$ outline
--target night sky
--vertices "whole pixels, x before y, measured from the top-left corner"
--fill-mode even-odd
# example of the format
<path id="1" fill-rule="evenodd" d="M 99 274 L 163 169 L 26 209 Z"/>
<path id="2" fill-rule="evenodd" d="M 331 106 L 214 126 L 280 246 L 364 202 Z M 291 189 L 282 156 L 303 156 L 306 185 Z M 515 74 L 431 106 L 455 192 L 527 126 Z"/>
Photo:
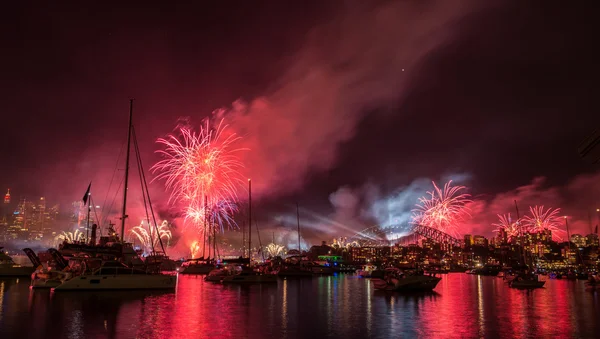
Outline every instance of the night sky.
<path id="1" fill-rule="evenodd" d="M 526 204 L 543 204 L 560 207 L 579 221 L 580 232 L 587 232 L 587 211 L 600 206 L 600 169 L 578 158 L 577 145 L 600 125 L 597 95 L 598 69 L 593 11 L 583 5 L 554 2 L 410 1 L 374 1 L 368 6 L 359 1 L 198 2 L 191 4 L 110 5 L 101 1 L 63 5 L 7 3 L 1 12 L 2 38 L 0 190 L 10 187 L 15 198 L 44 195 L 63 204 L 80 199 L 90 179 L 102 186 L 110 181 L 120 148 L 125 140 L 129 98 L 135 98 L 135 125 L 146 164 L 157 162 L 155 139 L 172 131 L 180 117 L 189 117 L 197 125 L 216 108 L 230 108 L 237 99 L 245 101 L 243 114 L 232 108 L 230 127 L 240 133 L 251 150 L 245 158 L 247 175 L 255 182 L 259 218 L 276 224 L 300 202 L 305 216 L 313 212 L 357 231 L 380 220 L 370 209 L 375 202 L 399 196 L 410 187 L 429 189 L 425 184 L 452 178 L 469 187 L 470 194 L 483 201 L 486 218 L 476 217 L 466 230 L 491 235 L 488 219 L 512 210 L 513 197 Z M 341 229 L 308 220 L 308 237 L 316 241 Z M 422 193 L 417 189 L 399 214 L 409 211 Z M 166 206 L 160 183 L 153 184 L 159 206 Z"/>

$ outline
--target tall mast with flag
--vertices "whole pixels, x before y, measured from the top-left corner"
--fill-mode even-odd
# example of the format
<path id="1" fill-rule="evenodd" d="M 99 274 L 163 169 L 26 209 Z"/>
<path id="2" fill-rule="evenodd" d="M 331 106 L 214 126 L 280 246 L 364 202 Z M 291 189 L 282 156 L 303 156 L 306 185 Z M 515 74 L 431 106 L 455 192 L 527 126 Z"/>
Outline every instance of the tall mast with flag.
<path id="1" fill-rule="evenodd" d="M 90 204 L 91 199 L 90 195 L 91 195 L 90 189 L 91 191 L 91 181 L 82 199 L 84 207 L 88 206 L 87 207 L 87 216 L 86 235 L 86 242 L 88 241 L 89 237 L 89 230 L 90 212 L 91 208 Z"/>

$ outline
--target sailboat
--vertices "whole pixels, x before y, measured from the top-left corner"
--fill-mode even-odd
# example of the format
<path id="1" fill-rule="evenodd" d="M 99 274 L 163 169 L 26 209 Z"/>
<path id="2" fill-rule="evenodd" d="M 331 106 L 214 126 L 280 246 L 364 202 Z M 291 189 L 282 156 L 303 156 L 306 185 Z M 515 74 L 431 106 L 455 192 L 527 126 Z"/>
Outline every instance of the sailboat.
<path id="1" fill-rule="evenodd" d="M 95 243 L 95 228 L 92 229 L 92 239 L 85 250 L 86 255 L 73 257 L 66 265 L 63 261 L 63 271 L 69 271 L 73 275 L 54 288 L 55 291 L 82 290 L 153 289 L 175 289 L 177 281 L 177 276 L 158 273 L 131 264 L 126 257 L 130 248 L 134 253 L 132 244 L 124 241 L 127 200 L 129 172 L 129 164 L 131 149 L 132 133 L 137 159 L 137 163 L 142 185 L 142 190 L 145 204 L 147 200 L 154 222 L 154 226 L 158 228 L 154 216 L 136 137 L 132 122 L 133 112 L 133 100 L 130 100 L 130 104 L 124 188 L 120 240 L 111 225 L 108 238 L 98 244 Z M 71 246 L 64 246 L 61 250 L 65 251 Z M 104 258 L 100 260 L 97 257 L 103 254 Z M 112 256 L 113 260 L 106 259 Z M 95 255 L 96 259 L 90 256 Z"/>
<path id="2" fill-rule="evenodd" d="M 238 274 L 224 276 L 222 280 L 222 284 L 244 284 L 267 283 L 277 283 L 277 277 L 275 274 L 271 274 L 264 272 L 256 271 L 250 267 L 244 266 Z M 251 181 L 252 180 L 248 179 L 249 205 L 249 221 L 248 223 L 249 227 L 248 246 L 249 252 L 249 256 L 248 260 L 251 261 L 251 227 L 252 223 L 251 202 Z"/>

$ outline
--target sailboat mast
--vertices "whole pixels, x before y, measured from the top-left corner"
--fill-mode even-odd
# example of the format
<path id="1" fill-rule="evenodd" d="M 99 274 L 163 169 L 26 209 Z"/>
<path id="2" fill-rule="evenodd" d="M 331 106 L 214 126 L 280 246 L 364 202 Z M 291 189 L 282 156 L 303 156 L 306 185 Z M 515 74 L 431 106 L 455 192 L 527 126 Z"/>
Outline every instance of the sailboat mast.
<path id="1" fill-rule="evenodd" d="M 251 251 L 252 253 L 251 244 L 251 233 L 252 217 L 252 213 L 251 192 L 251 179 L 248 179 L 248 192 L 249 196 L 248 215 L 248 226 L 249 224 L 248 231 L 248 256 L 251 261 Z"/>
<path id="2" fill-rule="evenodd" d="M 297 213 L 297 224 L 298 242 L 298 249 L 301 254 L 301 249 L 300 234 L 300 230 L 299 213 L 299 206 L 297 202 L 296 201 Z"/>
<path id="3" fill-rule="evenodd" d="M 527 258 L 525 248 L 523 241 L 523 231 L 522 226 L 520 220 L 520 216 L 518 208 L 517 202 L 518 201 L 514 200 L 515 207 L 516 209 L 517 221 L 519 224 L 519 235 L 520 249 L 519 253 L 523 260 L 523 264 L 527 265 Z"/>
<path id="4" fill-rule="evenodd" d="M 126 161 L 125 168 L 124 190 L 123 197 L 123 201 L 121 221 L 121 242 L 124 242 L 125 223 L 126 217 L 127 219 L 126 208 L 128 185 L 129 168 L 130 154 L 131 135 L 132 127 L 132 119 L 133 99 L 130 99 L 129 122 L 128 128 L 127 143 Z"/>

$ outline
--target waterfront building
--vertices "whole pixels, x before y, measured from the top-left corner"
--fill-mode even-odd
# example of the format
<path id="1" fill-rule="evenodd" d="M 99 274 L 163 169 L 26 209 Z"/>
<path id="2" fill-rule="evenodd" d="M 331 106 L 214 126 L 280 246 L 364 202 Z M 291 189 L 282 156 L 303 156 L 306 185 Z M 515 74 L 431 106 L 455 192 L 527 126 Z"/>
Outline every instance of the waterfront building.
<path id="1" fill-rule="evenodd" d="M 476 235 L 472 237 L 472 245 L 479 246 L 483 246 L 487 247 L 488 245 L 488 241 L 484 236 L 478 235 Z"/>
<path id="2" fill-rule="evenodd" d="M 576 247 L 581 248 L 586 247 L 586 243 L 587 241 L 586 237 L 583 236 L 579 234 L 572 234 L 570 240 Z"/>
<path id="3" fill-rule="evenodd" d="M 591 233 L 593 234 L 588 234 L 586 237 L 586 245 L 592 247 L 598 247 L 599 245 L 599 238 L 597 234 Z"/>
<path id="4" fill-rule="evenodd" d="M 473 239 L 471 235 L 470 234 L 466 234 L 465 236 L 464 234 L 464 246 L 467 247 L 472 246 L 473 244 Z"/>

